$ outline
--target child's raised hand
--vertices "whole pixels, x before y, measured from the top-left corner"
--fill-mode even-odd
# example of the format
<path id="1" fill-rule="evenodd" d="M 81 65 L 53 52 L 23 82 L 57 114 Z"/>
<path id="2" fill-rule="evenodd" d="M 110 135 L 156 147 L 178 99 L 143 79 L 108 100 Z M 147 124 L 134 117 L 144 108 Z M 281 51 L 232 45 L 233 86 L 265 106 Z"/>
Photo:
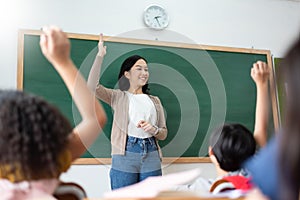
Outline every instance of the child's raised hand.
<path id="1" fill-rule="evenodd" d="M 258 84 L 263 84 L 268 82 L 270 71 L 268 66 L 265 62 L 259 61 L 257 61 L 257 62 L 253 64 L 253 66 L 251 70 L 251 76 L 255 83 Z"/>
<path id="2" fill-rule="evenodd" d="M 103 34 L 102 33 L 99 35 L 98 50 L 98 55 L 102 57 L 105 56 L 106 52 L 106 46 L 104 46 L 103 38 Z"/>
<path id="3" fill-rule="evenodd" d="M 49 26 L 51 27 L 43 27 L 43 32 L 40 38 L 40 45 L 42 52 L 44 55 L 55 67 L 60 66 L 64 66 L 65 63 L 70 61 L 70 42 L 66 35 L 62 30 L 57 27 L 53 26 Z"/>

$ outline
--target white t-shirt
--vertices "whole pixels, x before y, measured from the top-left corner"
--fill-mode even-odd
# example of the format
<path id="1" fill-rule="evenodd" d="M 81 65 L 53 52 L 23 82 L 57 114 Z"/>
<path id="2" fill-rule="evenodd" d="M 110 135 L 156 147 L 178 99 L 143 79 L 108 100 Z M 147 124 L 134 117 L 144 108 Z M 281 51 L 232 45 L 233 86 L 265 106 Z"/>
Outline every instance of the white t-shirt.
<path id="1" fill-rule="evenodd" d="M 150 133 L 146 132 L 141 128 L 137 128 L 137 125 L 139 121 L 143 120 L 148 122 L 153 125 L 155 125 L 157 118 L 157 116 L 154 104 L 150 98 L 147 94 L 133 94 L 129 92 L 125 92 L 128 96 L 129 100 L 129 118 L 128 131 L 128 135 L 131 136 L 139 138 L 148 138 L 153 136 Z"/>

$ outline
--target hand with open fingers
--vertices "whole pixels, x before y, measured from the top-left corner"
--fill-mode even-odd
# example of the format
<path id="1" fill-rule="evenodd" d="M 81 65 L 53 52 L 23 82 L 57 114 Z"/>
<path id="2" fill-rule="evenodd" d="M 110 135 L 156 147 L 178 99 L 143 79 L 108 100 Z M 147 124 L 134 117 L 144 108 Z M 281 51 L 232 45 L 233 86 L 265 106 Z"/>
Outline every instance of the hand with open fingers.
<path id="1" fill-rule="evenodd" d="M 269 78 L 270 70 L 268 66 L 265 62 L 259 61 L 255 63 L 254 63 L 252 68 L 251 71 L 251 76 L 255 83 L 258 84 L 262 83 L 267 83 Z"/>
<path id="2" fill-rule="evenodd" d="M 102 32 L 99 36 L 98 49 L 98 54 L 96 55 L 103 57 L 104 57 L 106 53 L 106 48 L 108 47 L 104 46 L 103 36 Z"/>
<path id="3" fill-rule="evenodd" d="M 137 125 L 138 128 L 142 128 L 145 132 L 149 132 L 149 133 L 153 134 L 155 133 L 157 128 L 153 126 L 153 125 L 148 122 L 144 120 L 140 120 Z"/>
<path id="4" fill-rule="evenodd" d="M 41 34 L 40 41 L 40 45 L 42 52 L 47 59 L 55 66 L 59 65 L 63 67 L 64 63 L 71 61 L 70 54 L 70 42 L 66 34 L 62 30 L 57 27 L 53 26 L 48 26 L 50 27 L 43 27 L 43 33 Z"/>

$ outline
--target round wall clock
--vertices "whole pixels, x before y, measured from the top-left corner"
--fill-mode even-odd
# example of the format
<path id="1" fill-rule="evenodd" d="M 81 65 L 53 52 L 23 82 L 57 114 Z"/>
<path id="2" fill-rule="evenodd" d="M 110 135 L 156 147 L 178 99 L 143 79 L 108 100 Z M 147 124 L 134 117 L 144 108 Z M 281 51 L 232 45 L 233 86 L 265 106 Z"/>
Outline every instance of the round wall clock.
<path id="1" fill-rule="evenodd" d="M 169 22 L 169 17 L 165 9 L 162 7 L 158 5 L 150 5 L 150 6 L 146 8 L 143 15 L 144 23 L 145 23 L 147 27 L 158 30 L 160 30 L 164 29 L 168 26 Z"/>

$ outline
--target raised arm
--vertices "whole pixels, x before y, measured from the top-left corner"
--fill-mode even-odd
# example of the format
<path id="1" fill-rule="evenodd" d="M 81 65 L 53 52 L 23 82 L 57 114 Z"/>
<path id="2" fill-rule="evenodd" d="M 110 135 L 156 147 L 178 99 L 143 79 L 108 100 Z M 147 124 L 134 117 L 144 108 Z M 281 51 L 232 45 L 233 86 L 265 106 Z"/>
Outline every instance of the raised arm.
<path id="1" fill-rule="evenodd" d="M 72 156 L 72 160 L 74 160 L 82 155 L 98 136 L 106 122 L 106 115 L 102 107 L 87 86 L 86 82 L 73 63 L 70 57 L 70 43 L 66 34 L 56 27 L 45 27 L 41 36 L 40 43 L 42 51 L 45 56 L 54 67 L 60 75 L 65 83 L 82 117 L 82 121 L 73 129 L 73 133 L 70 135 L 69 142 L 69 146 Z"/>
<path id="2" fill-rule="evenodd" d="M 93 91 L 95 91 L 96 87 L 99 82 L 100 73 L 101 69 L 101 64 L 102 66 L 103 59 L 106 53 L 106 46 L 104 46 L 103 41 L 103 35 L 102 32 L 99 36 L 98 48 L 98 52 L 95 59 L 92 67 L 89 74 L 87 83 L 89 88 Z"/>
<path id="3" fill-rule="evenodd" d="M 98 48 L 98 52 L 96 56 L 93 64 L 90 71 L 88 78 L 87 84 L 91 91 L 95 92 L 95 96 L 110 105 L 111 105 L 112 97 L 114 92 L 113 89 L 109 89 L 100 84 L 99 85 L 99 80 L 100 76 L 101 68 L 104 57 L 106 53 L 106 46 L 104 46 L 103 36 L 101 33 L 99 36 Z"/>
<path id="4" fill-rule="evenodd" d="M 270 70 L 267 64 L 261 61 L 257 61 L 259 62 L 254 63 L 252 68 L 251 71 L 251 76 L 254 81 L 256 84 L 257 90 L 256 107 L 255 122 L 254 133 L 254 137 L 258 145 L 261 147 L 265 146 L 267 142 L 267 132 L 269 113 L 269 105 L 268 101 L 269 97 L 268 84 Z"/>

